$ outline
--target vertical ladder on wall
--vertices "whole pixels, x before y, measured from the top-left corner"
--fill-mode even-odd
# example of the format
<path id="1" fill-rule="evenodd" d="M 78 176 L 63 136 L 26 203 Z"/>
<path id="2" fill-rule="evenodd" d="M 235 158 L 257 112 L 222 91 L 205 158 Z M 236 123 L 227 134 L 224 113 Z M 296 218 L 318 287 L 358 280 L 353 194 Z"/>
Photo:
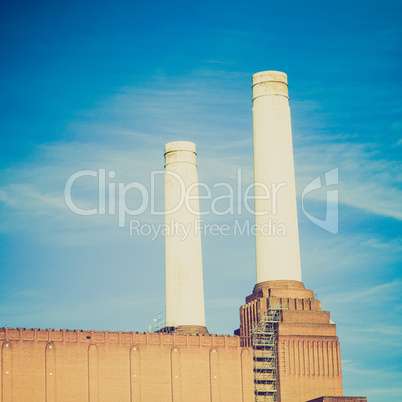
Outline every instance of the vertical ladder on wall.
<path id="1" fill-rule="evenodd" d="M 254 380 L 255 402 L 273 402 L 277 401 L 277 376 L 278 364 L 277 360 L 276 323 L 281 322 L 281 308 L 276 309 L 270 309 L 264 314 L 260 315 L 258 323 L 252 330 L 252 340 L 254 371 Z"/>
<path id="2" fill-rule="evenodd" d="M 159 332 L 164 328 L 166 327 L 165 314 L 165 313 L 166 312 L 162 311 L 157 314 L 156 318 L 153 319 L 153 323 L 150 327 L 150 332 Z"/>

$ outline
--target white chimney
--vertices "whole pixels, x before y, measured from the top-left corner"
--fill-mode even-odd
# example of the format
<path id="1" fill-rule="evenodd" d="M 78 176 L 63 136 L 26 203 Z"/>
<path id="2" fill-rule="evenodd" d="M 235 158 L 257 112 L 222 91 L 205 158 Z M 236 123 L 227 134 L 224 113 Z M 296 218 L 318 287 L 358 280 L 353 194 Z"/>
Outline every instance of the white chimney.
<path id="1" fill-rule="evenodd" d="M 264 71 L 253 75 L 253 129 L 255 197 L 255 221 L 257 229 L 256 248 L 257 283 L 275 280 L 290 280 L 301 281 L 301 273 L 296 198 L 293 153 L 290 114 L 288 92 L 287 75 L 281 72 L 273 71 Z"/>
<path id="2" fill-rule="evenodd" d="M 174 332 L 189 333 L 206 333 L 203 285 L 201 244 L 201 234 L 198 229 L 200 224 L 199 212 L 198 179 L 196 165 L 196 151 L 195 144 L 191 142 L 181 141 L 165 144 L 165 222 L 167 230 L 165 237 L 166 285 L 166 327 L 174 328 Z"/>

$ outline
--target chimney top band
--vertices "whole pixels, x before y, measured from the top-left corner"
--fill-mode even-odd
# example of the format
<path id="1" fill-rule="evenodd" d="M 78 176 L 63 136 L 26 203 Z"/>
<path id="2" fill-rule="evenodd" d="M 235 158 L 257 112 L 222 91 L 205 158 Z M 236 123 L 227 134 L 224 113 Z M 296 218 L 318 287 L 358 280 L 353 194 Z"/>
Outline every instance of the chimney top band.
<path id="1" fill-rule="evenodd" d="M 196 165 L 196 147 L 194 143 L 186 141 L 178 141 L 174 142 L 170 142 L 165 145 L 165 166 L 174 163 L 191 163 Z"/>
<path id="2" fill-rule="evenodd" d="M 263 71 L 253 75 L 253 101 L 257 98 L 262 96 L 271 95 L 277 95 L 282 96 L 288 98 L 288 91 L 287 76 L 285 73 L 276 71 Z"/>

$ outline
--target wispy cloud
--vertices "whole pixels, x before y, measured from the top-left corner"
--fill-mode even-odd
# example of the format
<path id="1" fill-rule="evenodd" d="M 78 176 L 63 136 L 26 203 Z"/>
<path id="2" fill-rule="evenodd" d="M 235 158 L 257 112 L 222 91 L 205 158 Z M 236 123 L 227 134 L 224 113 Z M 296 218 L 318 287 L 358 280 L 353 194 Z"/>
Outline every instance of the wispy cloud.
<path id="1" fill-rule="evenodd" d="M 344 387 L 347 389 L 346 394 L 359 395 L 363 394 L 361 390 L 364 389 L 364 396 L 366 396 L 370 399 L 378 396 L 378 395 L 390 397 L 399 397 L 401 394 L 402 388 L 398 386 L 390 386 L 391 381 L 397 383 L 401 377 L 400 373 L 391 369 L 384 370 L 383 368 L 379 369 L 363 367 L 355 362 L 346 360 L 342 360 L 342 371 L 344 383 Z M 348 379 L 354 379 L 353 383 Z M 387 384 L 383 386 L 382 384 Z"/>
<path id="2" fill-rule="evenodd" d="M 391 282 L 378 285 L 369 288 L 364 290 L 359 290 L 355 289 L 345 292 L 327 295 L 326 299 L 333 299 L 342 304 L 349 304 L 352 302 L 359 301 L 359 304 L 363 304 L 369 302 L 371 305 L 376 299 L 378 302 L 379 298 L 384 304 L 385 298 L 389 301 L 396 300 L 400 298 L 400 291 L 402 288 L 402 280 L 396 279 Z"/>
<path id="3" fill-rule="evenodd" d="M 2 323 L 6 323 L 14 321 L 16 316 L 22 325 L 28 327 L 38 327 L 47 328 L 57 323 L 59 328 L 63 328 L 72 329 L 76 328 L 85 330 L 92 329 L 96 329 L 101 330 L 106 328 L 94 328 L 93 322 L 102 321 L 102 317 L 109 316 L 128 316 L 132 312 L 136 311 L 137 316 L 132 319 L 144 318 L 138 312 L 142 309 L 138 308 L 145 302 L 157 310 L 163 301 L 161 295 L 156 293 L 150 294 L 146 297 L 143 295 L 123 294 L 119 296 L 108 297 L 103 294 L 101 297 L 76 300 L 64 300 L 53 293 L 53 303 L 49 304 L 46 297 L 34 290 L 29 291 L 20 291 L 8 296 L 15 302 L 11 304 L 6 300 L 0 302 L 0 307 L 2 307 Z M 120 330 L 132 330 L 130 323 L 125 328 L 119 327 L 114 328 Z"/>
<path id="4" fill-rule="evenodd" d="M 388 216 L 402 221 L 402 211 L 400 207 L 400 201 L 402 197 L 402 191 L 400 187 L 402 180 L 402 170 L 399 161 L 381 159 L 373 144 L 362 144 L 351 142 L 347 142 L 335 144 L 330 144 L 317 138 L 315 142 L 310 142 L 295 149 L 297 186 L 298 184 L 299 194 L 305 185 L 319 175 L 323 176 L 325 172 L 337 167 L 339 168 L 339 202 L 358 208 L 367 210 L 375 214 Z M 322 199 L 323 193 L 318 192 L 309 194 L 312 198 Z"/>
<path id="5" fill-rule="evenodd" d="M 51 213 L 50 211 L 65 209 L 64 197 L 57 197 L 47 194 L 43 194 L 36 190 L 34 186 L 30 184 L 13 184 L 0 189 L 0 200 L 8 206 L 14 209 L 26 212 L 30 212 L 39 215 L 43 215 Z"/>

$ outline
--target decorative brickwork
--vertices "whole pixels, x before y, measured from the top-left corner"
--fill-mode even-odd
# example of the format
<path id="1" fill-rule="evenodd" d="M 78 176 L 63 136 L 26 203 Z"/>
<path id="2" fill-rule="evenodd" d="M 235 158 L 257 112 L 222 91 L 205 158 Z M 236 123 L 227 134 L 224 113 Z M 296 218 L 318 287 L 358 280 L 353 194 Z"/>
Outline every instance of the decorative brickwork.
<path id="1" fill-rule="evenodd" d="M 280 322 L 275 323 L 277 363 L 276 394 L 276 400 L 283 402 L 304 402 L 309 399 L 328 394 L 342 396 L 342 380 L 339 342 L 336 333 L 336 325 L 330 322 L 329 312 L 321 311 L 321 303 L 314 298 L 314 294 L 311 290 L 307 290 L 301 282 L 293 281 L 267 281 L 256 285 L 252 294 L 246 298 L 246 304 L 240 307 L 240 330 L 241 346 L 252 347 L 252 331 L 260 319 L 261 315 L 276 309 L 280 311 Z"/>
<path id="2" fill-rule="evenodd" d="M 158 401 L 243 402 L 254 402 L 252 350 L 240 347 L 240 338 L 236 336 L 166 334 L 162 333 L 110 332 L 25 329 L 1 328 L 0 332 L 1 358 L 1 372 L 0 393 L 4 402 L 13 401 L 94 401 L 98 402 L 123 401 Z"/>

